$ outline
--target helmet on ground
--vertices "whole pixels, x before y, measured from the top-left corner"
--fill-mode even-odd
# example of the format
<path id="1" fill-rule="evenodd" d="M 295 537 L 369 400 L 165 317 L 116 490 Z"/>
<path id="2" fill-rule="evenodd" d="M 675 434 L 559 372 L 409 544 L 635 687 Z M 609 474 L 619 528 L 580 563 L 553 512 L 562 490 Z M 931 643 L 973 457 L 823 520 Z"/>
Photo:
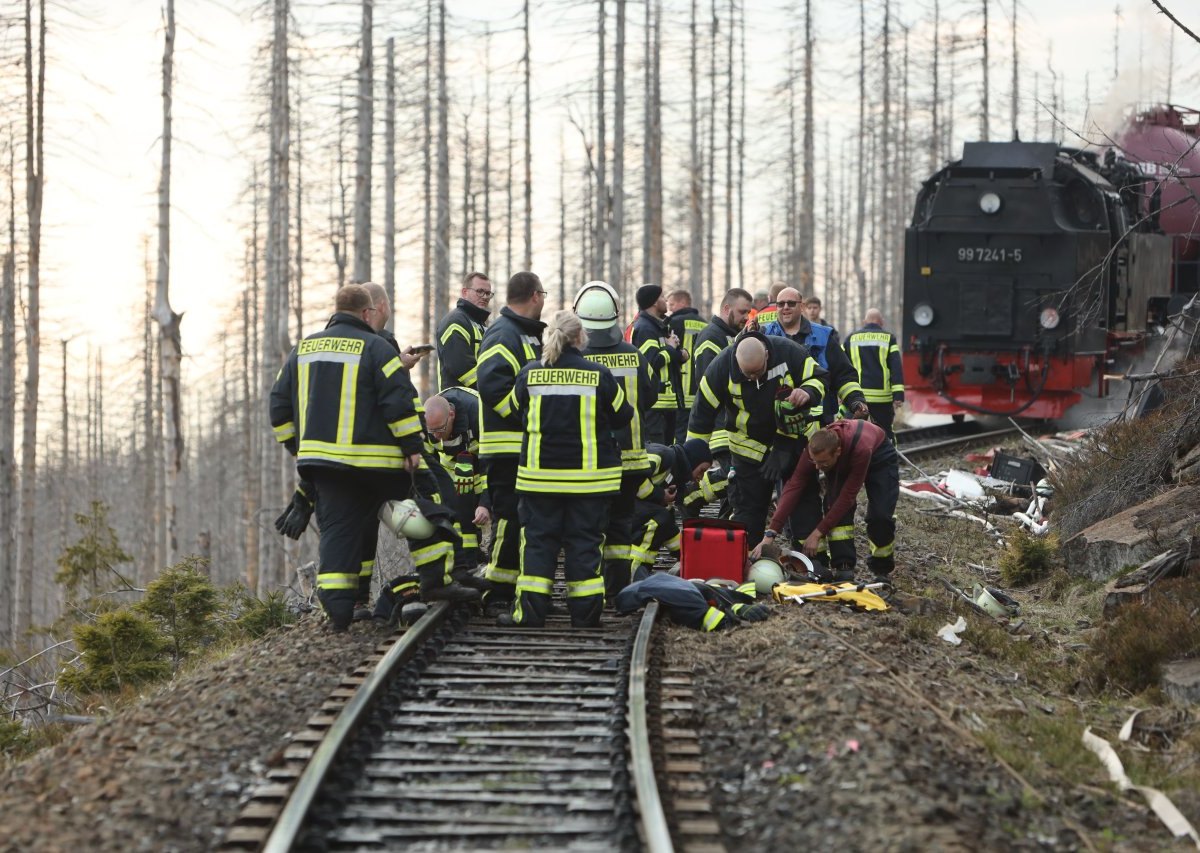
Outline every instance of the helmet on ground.
<path id="1" fill-rule="evenodd" d="M 1037 495 L 1044 497 L 1052 497 L 1055 491 L 1053 486 L 1047 478 L 1042 478 L 1036 483 L 1035 490 Z"/>
<path id="2" fill-rule="evenodd" d="M 414 500 L 408 499 L 401 501 L 386 501 L 379 510 L 379 519 L 397 536 L 412 539 L 425 539 L 433 535 L 435 529 L 433 524 L 424 517 Z"/>
<path id="3" fill-rule="evenodd" d="M 619 299 L 614 289 L 604 281 L 590 281 L 578 291 L 573 304 L 573 309 L 580 319 L 584 328 L 597 330 L 610 328 L 616 324 L 619 314 Z"/>
<path id="4" fill-rule="evenodd" d="M 760 594 L 769 595 L 774 585 L 781 582 L 785 579 L 785 574 L 779 563 L 770 559 L 759 559 L 751 567 L 746 578 L 755 584 L 756 591 Z"/>

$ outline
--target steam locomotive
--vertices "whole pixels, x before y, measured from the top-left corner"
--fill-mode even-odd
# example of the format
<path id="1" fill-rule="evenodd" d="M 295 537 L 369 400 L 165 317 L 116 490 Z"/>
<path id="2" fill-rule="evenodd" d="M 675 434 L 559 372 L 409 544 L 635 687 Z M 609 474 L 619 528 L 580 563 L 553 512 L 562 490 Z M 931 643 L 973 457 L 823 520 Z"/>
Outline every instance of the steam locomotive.
<path id="1" fill-rule="evenodd" d="M 967 142 L 961 160 L 951 163 L 923 182 L 905 238 L 902 339 L 907 402 L 916 413 L 1005 415 L 1087 424 L 1111 415 L 1125 404 L 1123 376 L 1159 352 L 1166 320 L 1196 293 L 1200 279 L 1200 112 L 1162 105 L 1133 117 L 1108 148 L 1080 150 L 1043 142 Z"/>

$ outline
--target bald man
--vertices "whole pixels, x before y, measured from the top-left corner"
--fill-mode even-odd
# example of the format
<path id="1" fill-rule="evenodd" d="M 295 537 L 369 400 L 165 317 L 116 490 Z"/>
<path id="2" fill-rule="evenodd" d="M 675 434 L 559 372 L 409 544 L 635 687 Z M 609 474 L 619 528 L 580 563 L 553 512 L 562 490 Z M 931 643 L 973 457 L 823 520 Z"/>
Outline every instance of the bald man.
<path id="1" fill-rule="evenodd" d="M 776 482 L 791 470 L 807 441 L 807 434 L 818 427 L 826 373 L 804 348 L 789 339 L 748 332 L 732 347 L 725 349 L 709 364 L 700 382 L 689 420 L 688 439 L 697 438 L 710 441 L 719 411 L 730 413 L 726 427 L 736 487 L 736 503 L 732 518 L 746 526 L 750 546 L 758 544 L 765 528 L 767 511 Z M 806 497 L 814 525 L 821 515 L 816 494 Z"/>
<path id="2" fill-rule="evenodd" d="M 882 313 L 876 308 L 869 308 L 865 313 L 863 326 L 849 335 L 845 343 L 845 351 L 859 376 L 859 380 L 872 420 L 886 432 L 890 440 L 894 441 L 893 419 L 903 406 L 905 389 L 901 354 L 896 338 L 885 329 Z"/>
<path id="3" fill-rule="evenodd" d="M 480 527 L 491 523 L 490 501 L 487 496 L 485 470 L 478 457 L 479 423 L 479 396 L 473 388 L 451 387 L 428 399 L 424 402 L 426 434 L 439 455 L 440 463 L 450 475 L 454 488 L 449 504 L 454 508 L 462 542 L 462 551 L 456 554 L 454 573 L 456 581 L 471 583 L 469 576 L 481 562 Z"/>

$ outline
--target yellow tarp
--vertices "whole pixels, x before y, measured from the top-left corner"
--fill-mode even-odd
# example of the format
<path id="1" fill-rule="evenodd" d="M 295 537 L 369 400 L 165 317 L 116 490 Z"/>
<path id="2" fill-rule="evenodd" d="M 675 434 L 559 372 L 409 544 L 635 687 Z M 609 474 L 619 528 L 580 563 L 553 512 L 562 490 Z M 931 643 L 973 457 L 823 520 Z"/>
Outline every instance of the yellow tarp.
<path id="1" fill-rule="evenodd" d="M 849 604 L 855 608 L 870 611 L 887 611 L 889 607 L 885 600 L 871 590 L 858 591 L 856 585 L 850 583 L 836 584 L 818 584 L 814 583 L 798 584 L 775 584 L 772 596 L 781 603 L 792 601 L 797 603 L 827 601 Z"/>

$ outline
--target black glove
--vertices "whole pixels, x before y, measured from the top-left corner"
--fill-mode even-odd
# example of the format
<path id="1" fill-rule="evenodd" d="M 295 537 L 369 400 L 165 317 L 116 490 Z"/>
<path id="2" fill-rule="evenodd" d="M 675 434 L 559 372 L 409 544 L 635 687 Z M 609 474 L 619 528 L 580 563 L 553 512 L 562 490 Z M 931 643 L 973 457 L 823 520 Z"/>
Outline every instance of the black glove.
<path id="1" fill-rule="evenodd" d="M 854 419 L 868 419 L 870 414 L 869 409 L 866 403 L 862 401 L 856 401 L 849 405 Z"/>
<path id="2" fill-rule="evenodd" d="M 286 509 L 275 521 L 275 526 L 278 532 L 293 540 L 298 540 L 307 528 L 315 507 L 315 489 L 309 481 L 301 480 L 298 485 Z"/>
<path id="3" fill-rule="evenodd" d="M 789 448 L 777 446 L 773 447 L 762 464 L 761 469 L 761 476 L 768 481 L 775 481 L 784 477 L 794 465 L 796 460 L 796 454 Z"/>
<path id="4" fill-rule="evenodd" d="M 745 605 L 736 611 L 736 615 L 744 621 L 751 622 L 759 622 L 766 621 L 769 617 L 769 608 L 764 604 L 757 604 Z"/>

